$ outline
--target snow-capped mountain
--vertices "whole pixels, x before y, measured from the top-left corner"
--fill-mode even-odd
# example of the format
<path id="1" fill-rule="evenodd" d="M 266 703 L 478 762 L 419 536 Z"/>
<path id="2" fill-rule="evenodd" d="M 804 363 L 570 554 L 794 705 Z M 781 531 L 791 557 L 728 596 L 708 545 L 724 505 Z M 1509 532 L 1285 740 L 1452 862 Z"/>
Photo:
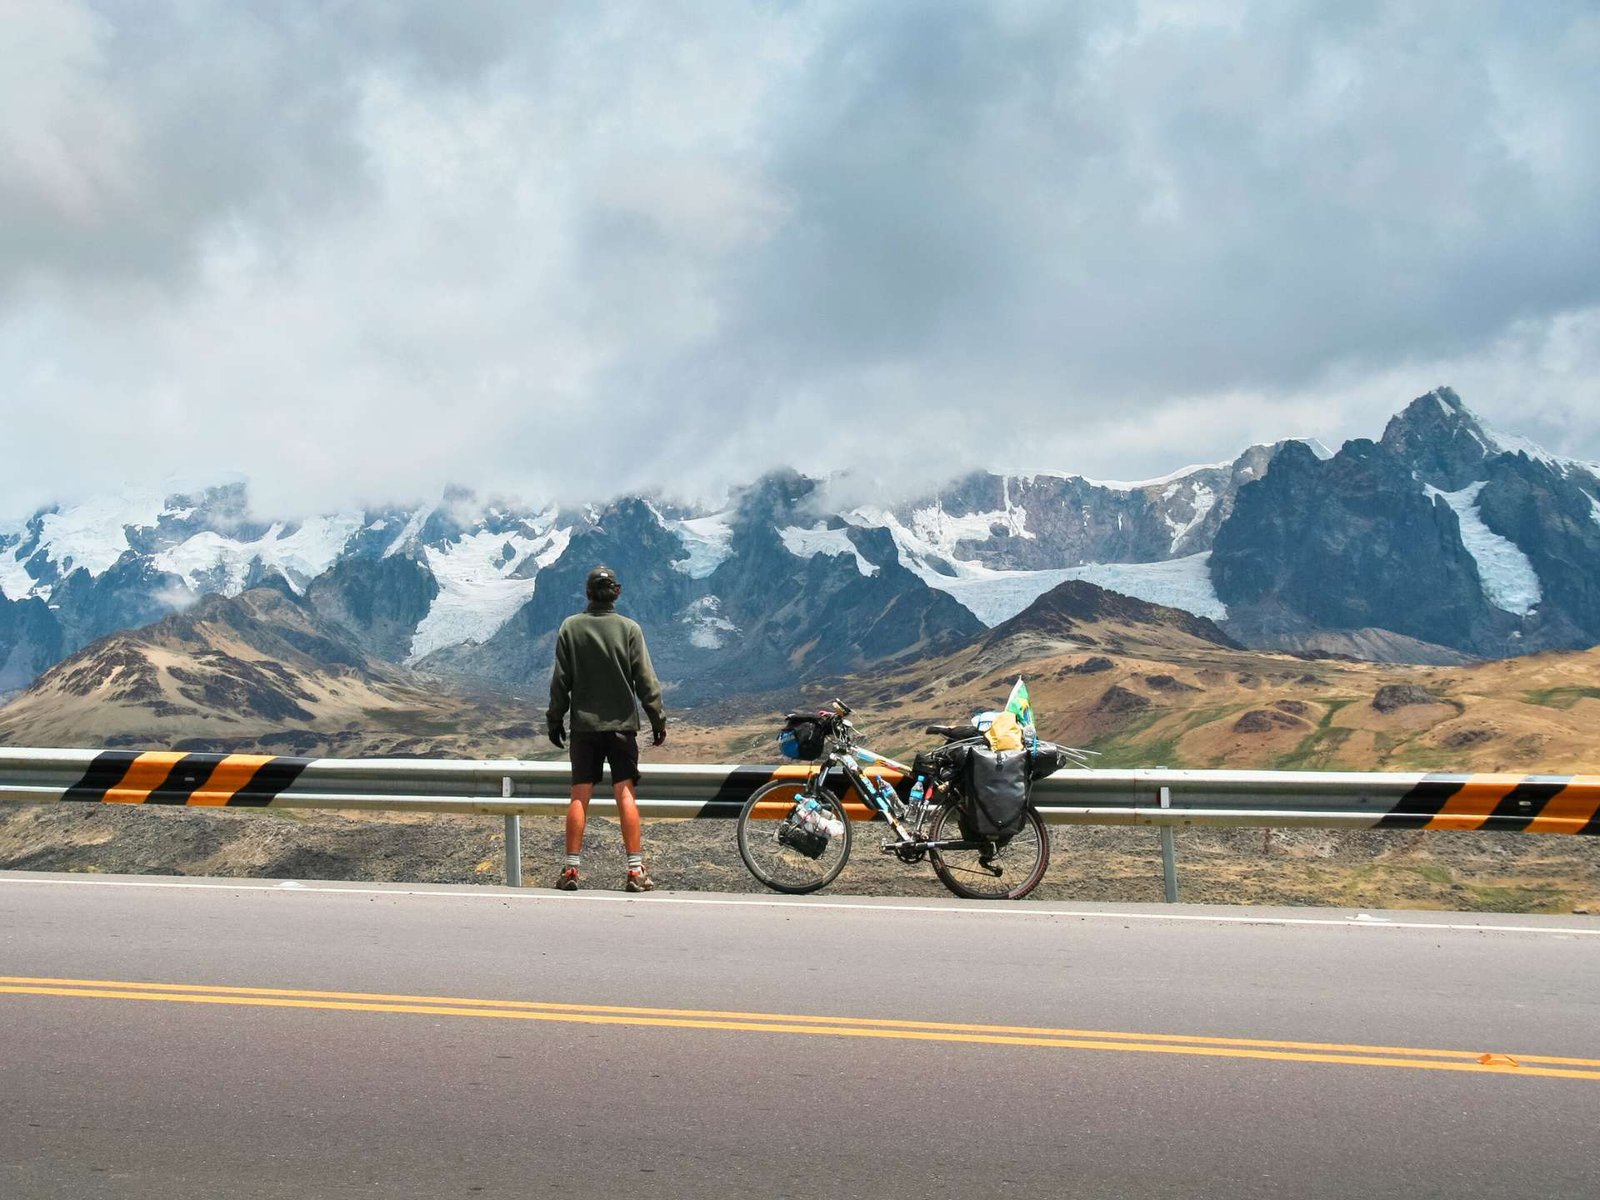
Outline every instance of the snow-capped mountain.
<path id="1" fill-rule="evenodd" d="M 20 687 L 45 667 L 95 639 L 181 610 L 204 595 L 232 596 L 269 581 L 359 634 L 363 646 L 395 661 L 413 660 L 444 645 L 489 637 L 532 593 L 537 570 L 560 556 L 572 529 L 553 509 L 523 511 L 477 504 L 467 493 L 453 489 L 432 506 L 369 512 L 353 510 L 292 521 L 251 519 L 245 483 L 237 481 L 185 494 L 138 493 L 42 510 L 14 528 L 0 527 L 0 691 Z"/>
<path id="2" fill-rule="evenodd" d="M 1227 616 L 1210 580 L 1209 551 L 1217 530 L 1231 513 L 1239 487 L 1261 477 L 1283 444 L 1251 447 L 1232 462 L 1189 467 L 1156 480 L 1112 483 L 1065 475 L 1005 476 L 979 473 L 958 481 L 927 500 L 887 508 L 859 507 L 846 515 L 853 523 L 889 529 L 905 565 L 932 587 L 949 593 L 991 627 L 1015 615 L 1046 590 L 1068 580 L 1084 580 L 1112 590 L 1216 619 Z M 1332 456 L 1320 443 L 1307 439 L 1303 444 L 1317 457 Z"/>
<path id="3" fill-rule="evenodd" d="M 443 649 L 420 663 L 430 669 L 541 689 L 548 678 L 555 630 L 581 602 L 584 577 L 593 564 L 606 561 L 625 584 L 618 608 L 645 624 L 655 665 L 680 702 L 700 702 L 740 691 L 767 690 L 909 654 L 952 648 L 985 628 L 969 611 L 904 568 L 887 533 L 850 526 L 837 516 L 817 529 L 809 522 L 819 484 L 790 473 L 779 473 L 737 493 L 726 513 L 688 517 L 635 497 L 620 500 L 595 513 L 587 527 L 574 533 L 563 556 L 540 573 L 534 596 L 489 641 Z"/>
<path id="4" fill-rule="evenodd" d="M 1442 388 L 1415 401 L 1391 421 L 1380 441 L 1352 440 L 1336 453 L 1305 439 L 1249 448 L 1231 462 L 1186 468 L 1160 479 L 1123 483 L 1056 474 L 972 474 L 919 498 L 876 504 L 834 500 L 860 488 L 779 471 L 704 509 L 641 496 L 580 508 L 555 503 L 485 502 L 458 488 L 428 505 L 277 520 L 252 515 L 242 481 L 177 495 L 133 494 L 44 509 L 0 532 L 0 691 L 14 690 L 91 640 L 180 611 L 199 598 L 270 584 L 348 634 L 361 651 L 397 663 L 519 687 L 542 687 L 554 628 L 582 602 L 582 580 L 594 562 L 610 562 L 626 584 L 621 607 L 646 624 L 659 667 L 684 701 L 770 688 L 956 645 L 1008 620 L 1053 586 L 1076 579 L 1216 621 L 1247 645 L 1333 649 L 1432 661 L 1600 643 L 1600 467 L 1558 459 L 1476 420 L 1453 392 Z"/>
<path id="5" fill-rule="evenodd" d="M 1500 657 L 1539 649 L 1588 647 L 1600 639 L 1600 467 L 1549 455 L 1523 439 L 1498 433 L 1476 418 L 1453 391 L 1443 388 L 1419 398 L 1391 420 L 1380 441 L 1353 440 L 1325 461 L 1292 446 L 1276 457 L 1265 478 L 1241 489 L 1233 515 L 1218 532 L 1209 565 L 1219 598 L 1227 605 L 1229 633 L 1256 646 L 1329 644 L 1329 634 L 1379 631 L 1477 656 Z"/>

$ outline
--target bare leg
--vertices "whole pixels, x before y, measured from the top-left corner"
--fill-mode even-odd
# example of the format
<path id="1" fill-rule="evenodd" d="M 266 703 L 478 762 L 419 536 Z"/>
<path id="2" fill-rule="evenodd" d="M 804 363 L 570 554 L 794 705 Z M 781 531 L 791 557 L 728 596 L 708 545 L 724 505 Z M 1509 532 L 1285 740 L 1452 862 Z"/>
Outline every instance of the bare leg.
<path id="1" fill-rule="evenodd" d="M 625 850 L 629 854 L 636 854 L 642 851 L 642 827 L 635 799 L 634 781 L 628 780 L 614 784 L 613 788 Z"/>
<path id="2" fill-rule="evenodd" d="M 574 784 L 571 788 L 571 797 L 565 823 L 566 853 L 577 854 L 581 853 L 586 823 L 587 808 L 592 796 L 593 784 Z"/>

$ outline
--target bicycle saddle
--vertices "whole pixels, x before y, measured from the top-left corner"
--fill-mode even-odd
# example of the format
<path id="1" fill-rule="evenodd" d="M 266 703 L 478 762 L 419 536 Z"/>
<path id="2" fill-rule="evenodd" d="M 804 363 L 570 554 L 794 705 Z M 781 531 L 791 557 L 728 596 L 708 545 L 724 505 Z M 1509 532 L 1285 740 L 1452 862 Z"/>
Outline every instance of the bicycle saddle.
<path id="1" fill-rule="evenodd" d="M 948 741 L 955 741 L 978 737 L 979 732 L 976 726 L 969 724 L 960 726 L 942 725 L 935 725 L 925 728 L 926 733 L 943 737 Z"/>

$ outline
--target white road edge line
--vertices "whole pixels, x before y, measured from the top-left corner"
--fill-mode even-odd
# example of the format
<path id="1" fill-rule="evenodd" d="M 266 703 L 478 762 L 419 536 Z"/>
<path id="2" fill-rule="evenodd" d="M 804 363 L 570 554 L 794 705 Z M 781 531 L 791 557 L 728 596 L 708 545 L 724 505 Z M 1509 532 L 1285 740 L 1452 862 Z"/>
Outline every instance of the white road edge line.
<path id="1" fill-rule="evenodd" d="M 1600 937 L 1600 928 L 1500 925 L 1392 920 L 1363 914 L 1347 918 L 1309 918 L 1076 910 L 1008 905 L 1004 907 L 977 907 L 970 904 L 868 904 L 833 901 L 698 897 L 658 895 L 647 898 L 626 895 L 558 894 L 547 892 L 414 890 L 403 886 L 384 888 L 320 886 L 291 881 L 249 884 L 89 879 L 32 879 L 0 874 L 0 884 L 112 887 L 296 894 L 381 895 L 549 902 L 565 905 L 593 903 L 783 908 L 801 910 L 825 909 L 870 912 L 930 912 L 1007 917 L 1048 917 L 1104 920 L 1189 922 L 1194 923 L 1452 931 L 1471 933 L 1513 933 Z"/>

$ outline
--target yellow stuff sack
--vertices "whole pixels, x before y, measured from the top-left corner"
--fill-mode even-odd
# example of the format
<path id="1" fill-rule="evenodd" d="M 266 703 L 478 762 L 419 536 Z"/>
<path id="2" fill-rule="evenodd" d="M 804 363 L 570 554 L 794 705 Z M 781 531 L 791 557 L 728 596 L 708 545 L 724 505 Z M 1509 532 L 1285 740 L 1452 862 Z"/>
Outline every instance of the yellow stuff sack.
<path id="1" fill-rule="evenodd" d="M 991 749 L 997 751 L 1021 750 L 1023 746 L 1021 728 L 1015 714 L 1010 712 L 1001 712 L 995 716 L 985 731 L 985 737 Z"/>

